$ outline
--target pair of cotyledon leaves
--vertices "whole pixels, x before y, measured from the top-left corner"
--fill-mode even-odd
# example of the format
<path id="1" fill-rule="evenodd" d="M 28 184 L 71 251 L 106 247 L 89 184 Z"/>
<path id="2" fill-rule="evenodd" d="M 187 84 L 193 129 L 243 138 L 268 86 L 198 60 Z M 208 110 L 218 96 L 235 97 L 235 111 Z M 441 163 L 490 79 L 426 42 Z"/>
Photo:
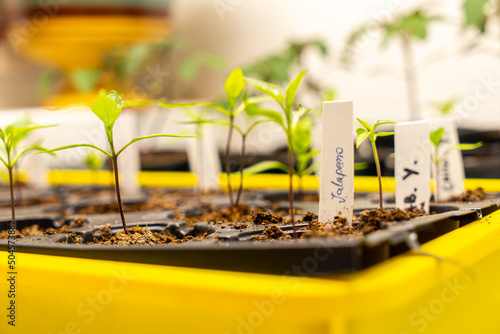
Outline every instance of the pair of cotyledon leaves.
<path id="1" fill-rule="evenodd" d="M 76 147 L 87 147 L 95 149 L 101 152 L 111 158 L 116 158 L 127 148 L 136 142 L 146 139 L 160 137 L 197 137 L 195 136 L 160 134 L 156 134 L 145 136 L 137 137 L 133 139 L 119 150 L 116 152 L 114 148 L 113 129 L 116 121 L 124 108 L 131 106 L 136 105 L 136 102 L 132 101 L 129 103 L 123 101 L 116 91 L 112 91 L 108 94 L 102 94 L 95 100 L 91 106 L 92 112 L 103 122 L 110 147 L 110 152 L 91 144 L 78 144 L 68 145 L 45 151 L 40 153 L 49 153 Z"/>
<path id="2" fill-rule="evenodd" d="M 430 137 L 429 138 L 431 143 L 435 149 L 435 153 L 431 153 L 431 158 L 436 165 L 447 155 L 451 152 L 457 150 L 463 151 L 466 150 L 472 150 L 478 148 L 482 146 L 482 142 L 478 142 L 474 144 L 461 143 L 461 144 L 454 145 L 447 147 L 445 151 L 440 155 L 438 155 L 437 150 L 441 143 L 442 143 L 445 130 L 442 126 L 430 133 Z"/>

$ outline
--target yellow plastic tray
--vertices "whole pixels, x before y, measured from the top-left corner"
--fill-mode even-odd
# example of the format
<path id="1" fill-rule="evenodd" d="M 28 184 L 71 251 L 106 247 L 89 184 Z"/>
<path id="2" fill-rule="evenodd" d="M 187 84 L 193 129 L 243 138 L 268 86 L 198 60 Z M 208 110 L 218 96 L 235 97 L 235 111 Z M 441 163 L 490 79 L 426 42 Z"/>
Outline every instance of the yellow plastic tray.
<path id="1" fill-rule="evenodd" d="M 193 173 L 187 172 L 172 172 L 142 171 L 137 174 L 137 180 L 140 185 L 148 187 L 192 188 L 196 186 L 197 178 Z M 68 184 L 73 185 L 82 184 L 80 185 L 96 184 L 105 185 L 112 184 L 113 180 L 112 176 L 106 171 L 93 172 L 85 170 L 50 170 L 47 176 L 49 183 L 56 185 Z M 289 179 L 288 175 L 282 174 L 260 174 L 256 175 L 245 175 L 245 179 L 244 183 L 245 189 L 288 189 L 289 185 Z M 486 192 L 500 192 L 500 179 L 465 179 L 465 189 L 474 189 L 482 186 Z M 355 190 L 365 192 L 374 192 L 378 191 L 378 181 L 376 177 L 368 176 L 355 176 Z M 317 190 L 319 186 L 319 181 L 317 177 L 313 175 L 304 177 L 303 186 L 305 190 Z M 393 177 L 382 177 L 382 185 L 384 192 L 395 192 L 395 181 Z M 226 175 L 222 173 L 219 178 L 219 183 L 222 188 L 227 188 Z M 232 185 L 235 189 L 239 186 L 239 175 L 231 175 Z M 29 180 L 29 175 L 24 171 L 22 171 L 23 180 Z M 297 189 L 298 181 L 297 176 L 294 179 L 294 185 Z"/>
<path id="2" fill-rule="evenodd" d="M 321 278 L 305 278 L 216 271 L 27 254 L 17 253 L 17 320 L 15 328 L 7 325 L 6 311 L 8 286 L 5 278 L 7 253 L 0 252 L 4 274 L 0 284 L 0 303 L 3 314 L 0 326 L 0 333 L 135 333 L 244 333 L 333 334 L 356 333 L 364 334 L 455 333 L 500 333 L 500 290 L 497 285 L 500 280 L 500 211 L 490 216 L 447 234 L 424 245 L 423 250 L 456 262 L 455 264 L 408 252 L 359 273 Z M 318 253 L 319 258 L 303 263 L 297 263 L 297 267 L 289 270 L 305 270 L 321 259 L 322 253 Z"/>

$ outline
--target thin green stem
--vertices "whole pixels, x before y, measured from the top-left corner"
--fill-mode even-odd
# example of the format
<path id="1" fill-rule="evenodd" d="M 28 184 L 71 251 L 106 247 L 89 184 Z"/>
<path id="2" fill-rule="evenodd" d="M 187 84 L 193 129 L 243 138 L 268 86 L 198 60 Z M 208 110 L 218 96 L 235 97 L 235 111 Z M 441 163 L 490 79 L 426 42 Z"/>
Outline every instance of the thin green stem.
<path id="1" fill-rule="evenodd" d="M 17 163 L 14 167 L 13 175 L 15 175 L 15 187 L 17 190 L 18 203 L 22 203 L 22 186 L 20 182 L 20 174 L 18 165 Z"/>
<path id="2" fill-rule="evenodd" d="M 375 143 L 375 140 L 371 140 L 374 157 L 376 165 L 377 174 L 379 186 L 379 208 L 382 209 L 383 209 L 383 203 L 382 188 L 381 175 L 381 171 L 380 166 L 379 159 Z"/>
<path id="3" fill-rule="evenodd" d="M 10 167 L 8 168 L 9 176 L 10 192 L 11 202 L 11 208 L 12 222 L 15 230 L 16 226 L 15 206 L 14 191 L 13 176 L 13 172 L 12 167 Z"/>
<path id="4" fill-rule="evenodd" d="M 240 182 L 237 196 L 235 204 L 236 208 L 238 206 L 240 201 L 243 189 L 243 183 L 244 171 L 243 173 L 246 163 L 245 151 L 246 141 L 246 135 L 242 135 L 242 142 L 240 160 Z"/>
<path id="5" fill-rule="evenodd" d="M 228 193 L 230 202 L 230 206 L 234 206 L 233 195 L 231 184 L 231 180 L 230 176 L 231 172 L 230 167 L 230 152 L 231 142 L 233 130 L 233 125 L 234 117 L 230 116 L 229 120 L 230 124 L 226 146 L 226 156 L 225 160 L 227 180 Z"/>
<path id="6" fill-rule="evenodd" d="M 439 148 L 438 146 L 435 146 L 435 192 L 435 202 L 439 202 L 440 198 L 440 170 L 439 172 L 440 159 L 438 158 Z"/>
<path id="7" fill-rule="evenodd" d="M 297 235 L 295 223 L 295 218 L 294 201 L 293 180 L 293 152 L 291 147 L 289 147 L 289 177 L 290 175 L 289 183 L 290 181 L 289 188 L 289 194 L 290 210 L 291 220 L 293 228 L 293 236 L 296 240 L 297 236 Z"/>
<path id="8" fill-rule="evenodd" d="M 123 227 L 126 234 L 128 234 L 123 208 L 123 207 L 120 190 L 119 179 L 119 174 L 118 167 L 117 158 L 115 155 L 112 159 L 113 165 L 113 170 L 115 183 L 115 187 L 117 202 L 120 214 Z"/>

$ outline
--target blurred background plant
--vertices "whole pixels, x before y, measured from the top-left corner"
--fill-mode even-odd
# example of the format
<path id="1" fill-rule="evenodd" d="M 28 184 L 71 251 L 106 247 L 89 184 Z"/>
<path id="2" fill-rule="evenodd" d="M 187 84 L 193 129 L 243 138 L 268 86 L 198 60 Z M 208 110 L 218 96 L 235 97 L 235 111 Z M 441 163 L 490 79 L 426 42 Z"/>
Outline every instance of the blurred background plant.
<path id="1" fill-rule="evenodd" d="M 439 16 L 430 14 L 428 10 L 423 8 L 418 8 L 409 12 L 405 12 L 394 15 L 387 20 L 371 20 L 357 28 L 347 37 L 347 41 L 343 50 L 342 59 L 343 63 L 348 66 L 352 65 L 354 60 L 358 45 L 367 35 L 375 32 L 381 35 L 380 47 L 385 50 L 390 43 L 400 43 L 403 60 L 405 84 L 406 84 L 407 104 L 411 120 L 417 120 L 422 118 L 420 107 L 419 85 L 417 64 L 415 57 L 414 44 L 418 41 L 423 41 L 427 39 L 430 24 L 442 20 Z"/>

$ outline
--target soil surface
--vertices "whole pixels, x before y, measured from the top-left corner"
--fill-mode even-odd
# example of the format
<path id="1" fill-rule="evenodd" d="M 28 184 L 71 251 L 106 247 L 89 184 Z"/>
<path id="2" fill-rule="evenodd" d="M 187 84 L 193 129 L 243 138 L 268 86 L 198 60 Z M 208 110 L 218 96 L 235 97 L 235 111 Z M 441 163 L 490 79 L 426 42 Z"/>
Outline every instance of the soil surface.
<path id="1" fill-rule="evenodd" d="M 398 209 L 374 209 L 372 210 L 366 210 L 361 213 L 359 217 L 354 217 L 352 226 L 346 226 L 347 218 L 336 216 L 333 222 L 328 223 L 318 222 L 318 216 L 311 212 L 307 212 L 304 216 L 302 220 L 298 220 L 297 223 L 309 222 L 309 226 L 300 228 L 301 234 L 300 238 L 334 237 L 347 236 L 351 236 L 355 238 L 378 230 L 387 228 L 387 222 L 397 222 L 427 215 L 424 211 L 417 209 L 411 211 Z M 260 235 L 252 237 L 252 240 L 284 240 L 292 237 L 284 232 L 273 222 L 271 227 L 266 228 Z"/>
<path id="2" fill-rule="evenodd" d="M 110 228 L 105 226 L 101 232 L 102 240 L 100 241 L 95 240 L 95 244 L 108 245 L 118 245 L 122 246 L 129 245 L 141 245 L 145 246 L 175 244 L 185 242 L 191 240 L 201 240 L 206 238 L 207 234 L 197 237 L 187 236 L 181 239 L 176 239 L 169 235 L 168 231 L 159 232 L 154 232 L 142 227 L 137 226 L 127 229 L 128 234 L 122 231 L 112 236 Z"/>
<path id="3" fill-rule="evenodd" d="M 495 198 L 497 196 L 493 195 L 490 195 L 485 193 L 483 188 L 480 187 L 474 190 L 467 190 L 463 193 L 460 195 L 456 197 L 451 199 L 451 201 L 468 202 L 481 201 L 487 199 Z"/>
<path id="4" fill-rule="evenodd" d="M 68 224 L 64 224 L 59 228 L 51 228 L 43 229 L 37 224 L 26 227 L 20 230 L 15 230 L 15 234 L 16 238 L 31 237 L 31 236 L 44 235 L 64 234 L 68 232 L 70 228 L 75 228 L 83 226 L 85 222 L 85 218 L 81 216 L 76 219 Z M 9 230 L 0 231 L 0 240 L 4 239 L 8 239 L 9 233 L 8 235 Z"/>
<path id="5" fill-rule="evenodd" d="M 61 202 L 59 198 L 57 196 L 53 195 L 48 195 L 50 196 L 42 196 L 35 198 L 21 198 L 21 200 L 15 199 L 15 205 L 16 207 L 27 206 L 43 204 L 60 204 Z M 0 208 L 10 208 L 11 206 L 10 200 L 7 202 L 1 202 L 0 204 Z"/>
<path id="6" fill-rule="evenodd" d="M 242 204 L 237 207 L 232 206 L 225 208 L 220 208 L 216 206 L 208 204 L 204 204 L 198 208 L 189 211 L 179 215 L 175 218 L 178 220 L 186 220 L 188 223 L 201 222 L 228 223 L 233 222 L 252 222 L 252 214 L 253 210 L 248 205 Z"/>
<path id="7" fill-rule="evenodd" d="M 157 189 L 151 193 L 146 203 L 126 204 L 123 205 L 124 212 L 151 211 L 159 211 L 178 208 L 177 201 L 177 196 L 170 194 L 166 194 L 161 190 Z M 106 204 L 94 205 L 83 208 L 80 208 L 74 211 L 78 214 L 93 214 L 118 213 L 118 205 L 115 201 L 114 203 Z"/>

